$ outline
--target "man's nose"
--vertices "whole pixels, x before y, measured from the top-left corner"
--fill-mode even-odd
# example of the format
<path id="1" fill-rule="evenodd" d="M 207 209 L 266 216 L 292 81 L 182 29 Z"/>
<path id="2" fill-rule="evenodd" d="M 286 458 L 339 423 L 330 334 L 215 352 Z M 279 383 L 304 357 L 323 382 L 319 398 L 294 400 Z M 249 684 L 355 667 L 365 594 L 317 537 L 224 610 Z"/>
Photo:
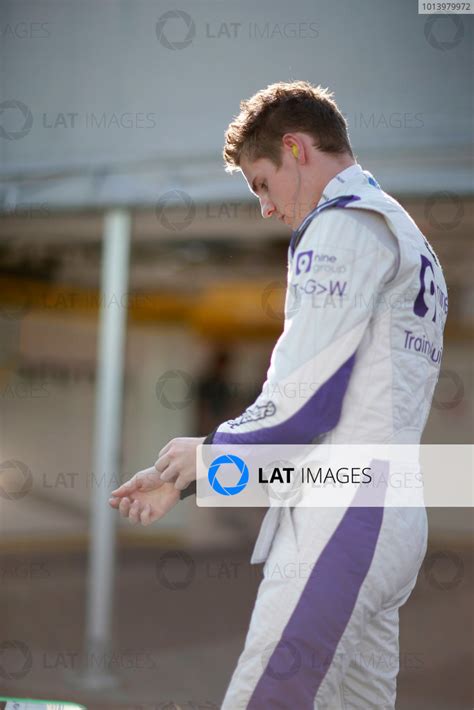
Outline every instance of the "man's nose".
<path id="1" fill-rule="evenodd" d="M 275 207 L 271 201 L 267 199 L 263 199 L 262 201 L 261 199 L 261 209 L 262 217 L 264 218 L 268 218 L 272 216 L 273 215 L 275 211 Z"/>

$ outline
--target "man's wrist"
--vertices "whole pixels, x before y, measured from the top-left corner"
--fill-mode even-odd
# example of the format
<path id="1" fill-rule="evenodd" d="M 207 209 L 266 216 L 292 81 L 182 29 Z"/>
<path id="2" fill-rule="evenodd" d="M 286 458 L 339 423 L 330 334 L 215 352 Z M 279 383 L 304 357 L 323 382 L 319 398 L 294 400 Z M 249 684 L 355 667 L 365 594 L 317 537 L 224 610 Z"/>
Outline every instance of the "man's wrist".
<path id="1" fill-rule="evenodd" d="M 180 501 L 187 497 L 191 495 L 195 495 L 197 488 L 196 482 L 194 479 L 187 487 L 181 491 L 180 496 Z M 212 443 L 213 437 L 218 428 L 205 437 L 202 438 L 201 444 L 208 444 Z"/>

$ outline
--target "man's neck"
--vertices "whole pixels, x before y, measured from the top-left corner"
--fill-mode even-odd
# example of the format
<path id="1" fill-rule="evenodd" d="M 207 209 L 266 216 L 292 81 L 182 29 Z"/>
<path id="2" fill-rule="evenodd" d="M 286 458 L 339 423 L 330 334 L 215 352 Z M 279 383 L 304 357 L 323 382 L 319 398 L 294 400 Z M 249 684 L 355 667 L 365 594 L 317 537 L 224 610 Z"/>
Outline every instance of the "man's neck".
<path id="1" fill-rule="evenodd" d="M 314 173 L 314 179 L 310 187 L 309 193 L 311 196 L 310 200 L 305 204 L 304 212 L 301 217 L 298 224 L 300 224 L 303 220 L 319 203 L 323 194 L 324 190 L 334 177 L 347 168 L 357 164 L 355 160 L 352 156 L 345 154 L 340 156 L 336 156 L 328 154 L 319 153 L 317 162 L 316 160 L 313 165 Z"/>
<path id="2" fill-rule="evenodd" d="M 347 155 L 343 155 L 338 157 L 332 157 L 325 163 L 324 168 L 321 172 L 318 187 L 320 187 L 320 195 L 318 199 L 318 202 L 325 188 L 334 177 L 344 170 L 356 164 L 356 162 L 352 156 Z"/>
<path id="3" fill-rule="evenodd" d="M 311 202 L 308 206 L 308 212 L 318 205 L 326 187 L 334 177 L 347 168 L 357 164 L 355 160 L 349 155 L 336 156 L 327 154 L 320 154 L 317 161 L 314 166 L 314 181 L 309 192 L 312 196 Z"/>

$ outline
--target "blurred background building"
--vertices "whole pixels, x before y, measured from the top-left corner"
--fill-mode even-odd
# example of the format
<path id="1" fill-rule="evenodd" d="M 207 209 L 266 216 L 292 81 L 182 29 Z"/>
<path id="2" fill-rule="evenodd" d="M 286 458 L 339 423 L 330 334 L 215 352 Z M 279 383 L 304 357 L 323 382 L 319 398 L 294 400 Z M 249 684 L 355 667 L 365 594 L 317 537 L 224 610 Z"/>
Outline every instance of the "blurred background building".
<path id="1" fill-rule="evenodd" d="M 329 2 L 264 3 L 184 2 L 177 7 L 155 2 L 7 2 L 2 4 L 0 56 L 0 476 L 5 476 L 0 498 L 0 549 L 5 553 L 87 550 L 92 502 L 102 472 L 94 471 L 94 434 L 101 285 L 107 217 L 121 220 L 130 237 L 127 292 L 115 294 L 104 311 L 123 311 L 126 320 L 122 423 L 118 469 L 104 474 L 123 480 L 154 462 L 160 449 L 172 437 L 202 434 L 204 422 L 229 410 L 234 416 L 255 398 L 264 380 L 273 344 L 281 331 L 289 234 L 282 225 L 263 219 L 241 176 L 225 174 L 221 154 L 225 128 L 239 109 L 239 101 L 277 80 L 304 79 L 330 88 L 347 119 L 356 159 L 404 206 L 433 245 L 444 267 L 451 300 L 441 374 L 424 443 L 473 443 L 472 339 L 474 315 L 472 264 L 473 202 L 472 161 L 472 17 L 465 15 L 434 18 L 417 14 L 416 3 Z M 135 529 L 117 517 L 120 545 L 200 549 L 252 543 L 262 511 L 237 511 L 229 523 L 186 500 L 158 524 Z M 451 549 L 464 545 L 472 533 L 470 510 L 430 510 L 431 539 Z M 210 373 L 219 371 L 220 387 L 210 387 Z"/>

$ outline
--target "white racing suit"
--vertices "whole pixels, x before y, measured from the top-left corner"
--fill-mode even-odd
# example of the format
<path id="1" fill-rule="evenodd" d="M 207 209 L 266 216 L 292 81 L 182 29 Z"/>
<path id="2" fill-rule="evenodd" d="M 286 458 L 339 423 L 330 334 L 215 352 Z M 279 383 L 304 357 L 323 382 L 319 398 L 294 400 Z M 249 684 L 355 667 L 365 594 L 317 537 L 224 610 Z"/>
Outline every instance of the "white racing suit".
<path id="1" fill-rule="evenodd" d="M 379 187 L 372 175 L 357 164 L 342 171 L 328 183 L 317 206 L 291 235 L 284 329 L 274 349 L 262 393 L 241 417 L 221 424 L 205 441 L 218 444 L 292 444 L 318 442 L 337 444 L 419 444 L 430 409 L 441 361 L 443 332 L 447 311 L 447 289 L 440 264 L 433 250 L 406 211 Z M 246 642 L 224 699 L 222 710 L 289 708 L 300 710 L 394 708 L 399 660 L 398 637 L 398 610 L 411 593 L 426 550 L 427 528 L 425 508 L 272 508 L 268 509 L 250 562 L 265 564 Z"/>

